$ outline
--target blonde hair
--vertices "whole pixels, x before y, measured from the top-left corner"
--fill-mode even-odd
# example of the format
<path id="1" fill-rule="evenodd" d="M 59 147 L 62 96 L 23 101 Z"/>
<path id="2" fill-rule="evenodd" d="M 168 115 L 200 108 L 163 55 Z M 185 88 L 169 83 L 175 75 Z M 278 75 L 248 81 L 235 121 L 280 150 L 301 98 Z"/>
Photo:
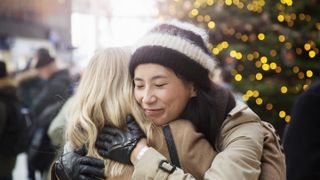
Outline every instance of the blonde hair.
<path id="1" fill-rule="evenodd" d="M 102 159 L 98 154 L 95 147 L 95 144 L 98 133 L 106 124 L 121 128 L 124 128 L 125 123 L 125 119 L 128 114 L 132 114 L 145 133 L 147 128 L 148 124 L 144 115 L 134 98 L 133 93 L 133 84 L 128 69 L 128 65 L 130 58 L 130 48 L 116 48 L 108 48 L 97 52 L 91 59 L 82 77 L 78 87 L 73 101 L 68 113 L 68 123 L 66 131 L 66 139 L 75 150 L 85 144 L 88 150 L 88 155 Z M 122 174 L 128 166 L 114 161 L 104 159 L 106 167 L 105 170 L 105 175 L 111 177 Z"/>

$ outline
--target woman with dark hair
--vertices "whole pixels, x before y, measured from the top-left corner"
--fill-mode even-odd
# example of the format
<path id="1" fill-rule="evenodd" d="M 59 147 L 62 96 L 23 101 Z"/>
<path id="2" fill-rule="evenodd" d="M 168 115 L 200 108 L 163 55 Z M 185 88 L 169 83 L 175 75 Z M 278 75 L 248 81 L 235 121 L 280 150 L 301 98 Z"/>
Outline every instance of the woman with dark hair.
<path id="1" fill-rule="evenodd" d="M 191 24 L 173 21 L 161 24 L 152 29 L 147 35 L 140 39 L 134 47 L 129 67 L 130 73 L 134 81 L 134 94 L 135 98 L 147 117 L 153 124 L 162 128 L 165 133 L 167 124 L 181 118 L 190 120 L 198 132 L 202 132 L 217 153 L 209 168 L 204 175 L 204 179 L 285 179 L 284 157 L 279 146 L 270 148 L 264 144 L 268 133 L 266 125 L 248 106 L 240 102 L 236 102 L 230 92 L 211 81 L 215 74 L 216 62 L 212 57 L 207 46 L 207 33 Z M 99 152 L 103 157 L 118 160 L 124 157 L 130 157 L 129 161 L 134 164 L 133 179 L 164 179 L 168 178 L 179 179 L 194 178 L 180 169 L 179 157 L 172 155 L 169 160 L 147 144 L 143 139 L 137 142 L 132 142 L 128 139 L 122 139 L 116 138 L 131 134 L 139 134 L 139 132 L 114 130 L 116 129 L 111 127 L 105 127 L 103 133 L 99 135 L 97 146 Z M 267 155 L 268 151 L 275 152 L 274 155 Z M 276 175 L 270 175 L 272 171 Z"/>
<path id="2" fill-rule="evenodd" d="M 254 112 L 246 105 L 240 102 L 236 102 L 230 92 L 222 88 L 211 81 L 215 74 L 216 62 L 211 56 L 207 46 L 207 35 L 203 30 L 187 23 L 172 22 L 160 24 L 154 28 L 135 45 L 129 66 L 130 74 L 134 82 L 134 98 L 143 110 L 146 117 L 155 127 L 161 128 L 166 138 L 167 146 L 169 150 L 169 157 L 164 155 L 147 141 L 143 131 L 139 130 L 137 123 L 130 122 L 130 126 L 135 128 L 125 130 L 106 125 L 99 134 L 96 143 L 97 151 L 102 157 L 134 165 L 132 179 L 194 179 L 195 177 L 186 171 L 182 162 L 193 160 L 193 156 L 181 157 L 177 145 L 181 144 L 173 136 L 184 137 L 183 127 L 174 131 L 170 124 L 174 123 L 177 119 L 187 119 L 195 126 L 195 130 L 203 135 L 217 153 L 207 170 L 203 175 L 203 179 L 271 179 L 283 179 L 285 173 L 283 156 L 279 146 L 270 149 L 266 152 L 278 152 L 270 159 L 265 157 L 266 126 Z M 187 151 L 192 146 L 181 146 Z M 208 154 L 199 152 L 204 158 Z M 276 163 L 275 158 L 280 160 L 280 164 Z M 200 160 L 199 165 L 204 164 Z M 141 121 L 136 117 L 137 122 Z M 276 172 L 275 176 L 271 172 Z"/>

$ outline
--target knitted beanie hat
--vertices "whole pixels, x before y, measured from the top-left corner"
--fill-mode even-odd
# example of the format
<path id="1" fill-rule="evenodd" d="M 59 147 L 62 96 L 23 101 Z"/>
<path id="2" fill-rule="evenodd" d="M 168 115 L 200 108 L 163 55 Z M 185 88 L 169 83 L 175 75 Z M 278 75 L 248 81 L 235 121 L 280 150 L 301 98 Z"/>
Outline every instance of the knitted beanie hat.
<path id="1" fill-rule="evenodd" d="M 206 45 L 207 43 L 207 33 L 203 30 L 191 24 L 177 21 L 171 21 L 173 22 L 163 23 L 156 26 L 146 35 L 138 41 L 133 48 L 133 52 L 129 66 L 129 70 L 132 77 L 134 77 L 134 72 L 136 67 L 141 64 L 152 63 L 162 65 L 169 68 L 186 80 L 194 83 L 198 87 L 205 90 L 209 90 L 211 85 L 209 74 L 211 77 L 216 66 L 216 62 L 212 57 Z"/>

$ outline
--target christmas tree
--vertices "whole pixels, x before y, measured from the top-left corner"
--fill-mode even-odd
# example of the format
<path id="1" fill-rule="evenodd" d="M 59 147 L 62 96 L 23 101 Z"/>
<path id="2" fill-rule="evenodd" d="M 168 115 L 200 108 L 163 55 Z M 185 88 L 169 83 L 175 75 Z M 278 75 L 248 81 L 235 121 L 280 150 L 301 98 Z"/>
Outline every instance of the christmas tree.
<path id="1" fill-rule="evenodd" d="M 264 120 L 272 123 L 281 135 L 285 124 L 290 122 L 290 111 L 297 95 L 308 88 L 313 81 L 318 78 L 320 69 L 319 57 L 320 33 L 320 7 L 317 0 L 302 1 L 282 0 L 267 1 L 263 0 L 159 0 L 158 3 L 160 18 L 166 19 L 170 19 L 174 18 L 193 23 L 208 30 L 210 43 L 209 47 L 213 55 L 216 56 L 223 70 L 231 77 L 231 83 L 235 91 L 240 92 L 244 101 Z"/>

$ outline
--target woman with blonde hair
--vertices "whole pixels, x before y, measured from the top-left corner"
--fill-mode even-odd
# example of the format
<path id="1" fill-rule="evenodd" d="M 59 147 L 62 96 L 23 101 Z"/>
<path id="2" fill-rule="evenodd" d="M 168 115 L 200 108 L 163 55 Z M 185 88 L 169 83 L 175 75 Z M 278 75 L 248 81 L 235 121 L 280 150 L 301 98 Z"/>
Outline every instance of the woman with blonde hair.
<path id="1" fill-rule="evenodd" d="M 87 156 L 98 158 L 100 157 L 94 148 L 98 132 L 101 130 L 104 125 L 108 125 L 120 128 L 124 128 L 126 116 L 131 114 L 138 119 L 140 123 L 145 119 L 134 99 L 129 97 L 133 97 L 132 92 L 133 87 L 132 83 L 124 83 L 127 82 L 131 82 L 129 73 L 126 68 L 130 57 L 129 49 L 123 48 L 107 48 L 96 53 L 91 59 L 83 75 L 75 94 L 67 115 L 68 122 L 66 130 L 67 149 L 81 149 L 84 145 L 87 150 Z M 128 165 L 123 164 L 106 159 L 104 164 L 106 165 L 104 175 L 112 177 L 118 176 L 128 169 Z M 144 124 L 140 127 L 146 127 Z"/>
<path id="2" fill-rule="evenodd" d="M 127 48 L 107 48 L 96 53 L 91 59 L 83 75 L 74 97 L 68 113 L 68 124 L 66 130 L 66 141 L 65 152 L 54 165 L 53 169 L 52 178 L 67 179 L 97 179 L 101 178 L 112 179 L 130 179 L 134 170 L 132 164 L 125 160 L 129 158 L 130 154 L 118 156 L 117 162 L 110 159 L 104 159 L 98 153 L 96 147 L 97 138 L 105 126 L 110 127 L 116 127 L 129 132 L 145 132 L 132 135 L 115 137 L 117 139 L 125 139 L 131 142 L 137 142 L 147 135 L 146 143 L 155 148 L 169 159 L 169 154 L 168 149 L 165 143 L 165 137 L 162 132 L 156 127 L 151 125 L 151 122 L 146 120 L 145 116 L 135 99 L 133 93 L 133 84 L 128 70 L 128 66 L 130 58 L 130 50 Z M 209 167 L 215 153 L 208 142 L 204 139 L 202 134 L 196 132 L 194 128 L 189 121 L 181 120 L 177 120 L 171 126 L 173 134 L 178 134 L 173 136 L 180 159 L 185 159 L 185 161 L 181 161 L 182 167 L 185 171 L 190 173 L 197 177 L 201 178 L 204 173 Z M 128 143 L 124 149 L 133 149 L 137 143 Z M 183 128 L 184 137 L 175 132 L 178 128 Z M 136 121 L 140 127 L 135 126 Z M 191 161 L 188 157 L 194 157 Z M 206 152 L 207 156 L 201 154 Z M 200 161 L 202 165 L 197 165 Z"/>

